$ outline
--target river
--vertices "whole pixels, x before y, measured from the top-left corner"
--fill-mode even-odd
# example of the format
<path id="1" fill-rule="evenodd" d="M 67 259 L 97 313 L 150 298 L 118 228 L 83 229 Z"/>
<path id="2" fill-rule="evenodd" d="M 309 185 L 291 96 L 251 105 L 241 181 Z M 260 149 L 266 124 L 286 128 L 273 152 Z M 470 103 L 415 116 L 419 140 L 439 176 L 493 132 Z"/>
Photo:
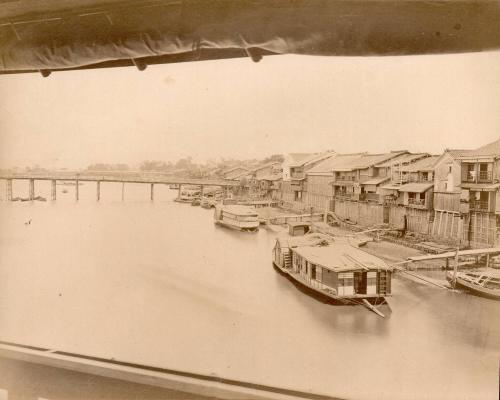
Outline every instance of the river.
<path id="1" fill-rule="evenodd" d="M 335 306 L 309 296 L 272 268 L 271 255 L 276 233 L 262 228 L 257 234 L 246 234 L 214 226 L 211 211 L 172 201 L 177 192 L 160 185 L 155 185 L 155 202 L 149 201 L 149 185 L 126 185 L 125 201 L 121 202 L 121 184 L 101 183 L 101 202 L 95 201 L 95 183 L 85 183 L 80 189 L 80 202 L 74 202 L 74 186 L 58 186 L 58 199 L 54 202 L 0 202 L 0 340 L 123 361 L 212 375 L 351 399 L 496 399 L 498 394 L 498 363 L 500 352 L 500 303 L 461 293 L 454 293 L 396 278 L 384 319 L 360 306 Z M 37 182 L 36 194 L 50 198 L 50 182 Z M 27 196 L 27 182 L 14 182 L 14 196 Z"/>

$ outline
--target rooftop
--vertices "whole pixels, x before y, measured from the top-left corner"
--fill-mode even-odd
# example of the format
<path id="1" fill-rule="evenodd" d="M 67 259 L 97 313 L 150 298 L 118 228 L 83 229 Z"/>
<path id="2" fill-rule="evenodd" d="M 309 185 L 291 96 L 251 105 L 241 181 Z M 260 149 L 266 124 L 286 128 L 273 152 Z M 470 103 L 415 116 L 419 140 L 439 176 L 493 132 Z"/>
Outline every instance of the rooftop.
<path id="1" fill-rule="evenodd" d="M 316 162 L 333 157 L 336 154 L 333 152 L 326 152 L 322 153 L 310 153 L 306 155 L 303 153 L 300 154 L 299 160 L 295 159 L 297 158 L 292 158 L 292 160 L 296 160 L 290 163 L 290 167 L 297 167 Z M 298 153 L 295 153 L 296 157 Z M 294 154 L 290 154 L 291 157 Z"/>
<path id="2" fill-rule="evenodd" d="M 462 155 L 461 157 L 480 157 L 491 156 L 495 157 L 499 156 L 500 158 L 500 139 L 497 140 L 484 146 L 482 146 L 475 150 L 471 150 Z"/>
<path id="3" fill-rule="evenodd" d="M 435 167 L 437 162 L 440 157 L 441 156 L 436 155 L 432 155 L 434 156 L 427 157 L 414 162 L 406 166 L 402 166 L 400 170 L 403 171 L 413 172 L 424 171 L 430 171 L 434 170 Z"/>
<path id="4" fill-rule="evenodd" d="M 334 171 L 337 167 L 347 163 L 351 162 L 355 159 L 360 158 L 363 153 L 356 153 L 354 154 L 339 154 L 328 158 L 319 163 L 308 171 L 307 170 L 307 174 L 313 174 L 330 173 Z"/>
<path id="5" fill-rule="evenodd" d="M 295 252 L 309 261 L 322 267 L 337 272 L 359 270 L 364 270 L 363 266 L 375 269 L 389 269 L 384 261 L 353 246 L 345 242 L 341 242 L 335 241 L 331 236 L 319 233 L 312 233 L 301 236 L 284 236 L 279 239 L 283 246 L 292 248 Z"/>
<path id="6" fill-rule="evenodd" d="M 402 154 L 389 160 L 383 162 L 376 165 L 374 165 L 378 168 L 390 167 L 396 164 L 398 165 L 401 164 L 403 165 L 407 163 L 411 163 L 423 158 L 430 156 L 430 154 L 426 153 L 405 153 L 407 154 Z"/>
<path id="7" fill-rule="evenodd" d="M 255 208 L 247 206 L 241 205 L 226 205 L 222 207 L 222 211 L 232 214 L 243 216 L 256 216 L 258 215 L 255 209 Z"/>

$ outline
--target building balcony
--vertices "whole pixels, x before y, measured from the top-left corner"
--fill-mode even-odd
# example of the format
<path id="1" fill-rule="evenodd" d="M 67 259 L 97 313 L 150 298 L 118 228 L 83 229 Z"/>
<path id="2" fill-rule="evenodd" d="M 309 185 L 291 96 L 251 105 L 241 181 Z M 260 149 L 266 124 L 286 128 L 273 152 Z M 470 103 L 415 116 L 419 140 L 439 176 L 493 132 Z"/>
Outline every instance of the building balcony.
<path id="1" fill-rule="evenodd" d="M 424 199 L 410 198 L 408 200 L 408 204 L 409 206 L 420 207 L 425 207 L 425 201 Z"/>
<path id="2" fill-rule="evenodd" d="M 337 194 L 335 195 L 335 199 L 342 200 L 352 200 L 354 198 L 354 194 L 352 193 L 340 193 L 342 194 Z"/>
<path id="3" fill-rule="evenodd" d="M 475 171 L 465 171 L 462 176 L 462 182 L 467 183 L 492 183 L 493 181 L 493 176 L 492 171 L 479 171 L 479 174 Z"/>
<path id="4" fill-rule="evenodd" d="M 489 202 L 487 201 L 472 201 L 470 202 L 469 203 L 469 209 L 472 211 L 481 211 L 488 212 L 489 210 Z"/>
<path id="5" fill-rule="evenodd" d="M 380 200 L 380 195 L 376 193 L 362 193 L 360 194 L 359 195 L 359 200 L 362 201 L 375 202 L 379 202 Z"/>
<path id="6" fill-rule="evenodd" d="M 336 179 L 337 182 L 354 182 L 356 180 L 355 177 L 356 176 L 348 175 L 341 175 L 343 176 L 338 176 Z"/>

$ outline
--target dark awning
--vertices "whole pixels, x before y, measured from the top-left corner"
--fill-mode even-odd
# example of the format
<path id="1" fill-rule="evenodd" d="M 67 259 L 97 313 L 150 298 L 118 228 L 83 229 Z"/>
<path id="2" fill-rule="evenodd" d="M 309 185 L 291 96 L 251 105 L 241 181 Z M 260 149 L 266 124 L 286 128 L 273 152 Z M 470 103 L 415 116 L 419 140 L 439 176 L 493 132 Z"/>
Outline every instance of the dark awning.
<path id="1" fill-rule="evenodd" d="M 183 1 L 161 0 L 21 0 L 0 2 L 0 73 L 11 73 L 41 71 L 46 74 L 53 70 L 123 66 L 137 66 L 140 70 L 151 64 L 243 57 L 249 56 L 255 61 L 268 54 L 294 54 L 336 56 L 404 55 L 466 52 L 500 49 L 500 2 L 451 0 L 439 1 L 302 0 L 292 2 L 287 0 L 214 0 Z"/>

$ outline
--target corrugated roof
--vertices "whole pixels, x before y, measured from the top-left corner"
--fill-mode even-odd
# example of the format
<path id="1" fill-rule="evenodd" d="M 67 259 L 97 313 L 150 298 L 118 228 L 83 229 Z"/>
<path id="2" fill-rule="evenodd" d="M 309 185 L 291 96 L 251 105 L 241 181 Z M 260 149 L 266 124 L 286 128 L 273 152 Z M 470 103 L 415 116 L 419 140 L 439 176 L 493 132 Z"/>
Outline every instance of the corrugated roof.
<path id="1" fill-rule="evenodd" d="M 406 166 L 403 166 L 399 169 L 402 171 L 412 172 L 425 171 L 430 171 L 434 170 L 436 163 L 440 157 L 440 156 L 436 155 L 432 155 L 434 156 L 427 157 L 414 162 Z"/>
<path id="2" fill-rule="evenodd" d="M 432 183 L 409 183 L 407 184 L 401 185 L 398 190 L 401 192 L 406 192 L 421 193 L 426 191 L 435 185 Z"/>

